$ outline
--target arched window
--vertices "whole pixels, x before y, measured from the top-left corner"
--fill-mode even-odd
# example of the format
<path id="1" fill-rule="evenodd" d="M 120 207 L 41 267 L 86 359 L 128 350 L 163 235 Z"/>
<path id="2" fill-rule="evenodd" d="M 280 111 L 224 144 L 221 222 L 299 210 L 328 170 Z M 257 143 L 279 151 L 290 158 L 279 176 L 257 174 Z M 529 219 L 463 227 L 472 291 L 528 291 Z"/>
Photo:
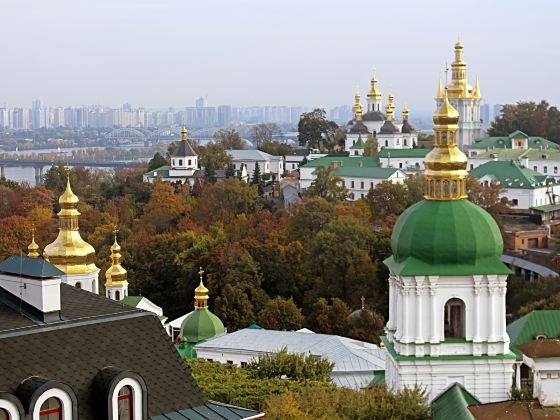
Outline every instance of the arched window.
<path id="1" fill-rule="evenodd" d="M 5 410 L 6 409 L 0 408 L 0 420 L 10 420 L 10 418 L 9 413 Z"/>
<path id="2" fill-rule="evenodd" d="M 82 287 L 81 282 L 77 282 L 75 285 L 76 288 L 81 289 Z"/>
<path id="3" fill-rule="evenodd" d="M 39 420 L 62 420 L 63 418 L 62 406 L 61 401 L 55 397 L 51 397 L 42 403 L 39 413 Z"/>
<path id="4" fill-rule="evenodd" d="M 133 389 L 127 385 L 122 387 L 119 391 L 118 396 L 118 420 L 133 420 L 134 416 Z"/>
<path id="5" fill-rule="evenodd" d="M 457 298 L 453 298 L 448 300 L 444 308 L 444 332 L 445 338 L 465 338 L 465 306 L 463 301 Z"/>
<path id="6" fill-rule="evenodd" d="M 403 145 L 406 146 L 407 146 L 407 139 L 403 139 Z"/>
<path id="7" fill-rule="evenodd" d="M 388 147 L 388 140 L 385 140 L 385 146 Z"/>
<path id="8" fill-rule="evenodd" d="M 118 291 L 115 291 L 115 300 L 120 301 L 120 291 L 116 290 Z"/>

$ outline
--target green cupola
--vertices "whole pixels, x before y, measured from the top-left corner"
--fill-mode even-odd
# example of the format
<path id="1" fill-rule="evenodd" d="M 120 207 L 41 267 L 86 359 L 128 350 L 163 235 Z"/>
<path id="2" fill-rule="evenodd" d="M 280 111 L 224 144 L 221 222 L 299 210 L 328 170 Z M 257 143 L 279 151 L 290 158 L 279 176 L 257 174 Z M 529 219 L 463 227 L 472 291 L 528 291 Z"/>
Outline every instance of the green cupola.
<path id="1" fill-rule="evenodd" d="M 500 230 L 492 216 L 484 210 L 467 200 L 466 181 L 468 174 L 466 170 L 467 158 L 456 146 L 456 134 L 459 114 L 449 102 L 445 93 L 442 104 L 434 115 L 434 149 L 426 156 L 425 191 L 425 199 L 409 208 L 399 217 L 392 232 L 391 245 L 393 255 L 384 261 L 391 271 L 400 276 L 429 275 L 451 276 L 485 274 L 508 274 L 512 271 L 501 262 L 503 242 Z"/>
<path id="2" fill-rule="evenodd" d="M 189 314 L 183 321 L 181 325 L 180 334 L 181 343 L 178 348 L 179 352 L 187 357 L 191 357 L 196 356 L 192 347 L 196 344 L 207 340 L 225 333 L 225 329 L 221 320 L 208 309 L 208 290 L 203 283 L 203 272 L 202 267 L 199 272 L 200 280 L 199 286 L 195 290 L 195 310 Z"/>

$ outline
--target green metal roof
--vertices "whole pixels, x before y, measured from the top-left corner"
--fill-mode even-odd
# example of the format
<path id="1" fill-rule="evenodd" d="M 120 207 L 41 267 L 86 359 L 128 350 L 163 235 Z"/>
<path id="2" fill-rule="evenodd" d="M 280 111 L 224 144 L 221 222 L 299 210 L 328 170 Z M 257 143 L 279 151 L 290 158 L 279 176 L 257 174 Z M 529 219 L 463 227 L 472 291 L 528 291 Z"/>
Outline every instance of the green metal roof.
<path id="1" fill-rule="evenodd" d="M 301 167 L 307 168 L 314 167 L 319 167 L 321 166 L 326 167 L 330 166 L 334 163 L 336 163 L 340 166 L 347 167 L 359 167 L 360 163 L 365 167 L 379 167 L 379 157 L 367 157 L 361 156 L 357 157 L 337 156 L 325 156 L 320 158 L 312 160 Z"/>
<path id="2" fill-rule="evenodd" d="M 500 183 L 503 188 L 522 189 L 532 189 L 544 187 L 550 184 L 555 184 L 558 182 L 552 177 L 547 176 L 521 165 L 515 161 L 493 161 L 487 162 L 471 170 L 469 173 L 479 179 L 485 176 L 489 176 Z"/>
<path id="3" fill-rule="evenodd" d="M 530 209 L 540 212 L 548 212 L 558 210 L 560 210 L 560 204 L 547 204 L 549 205 L 544 205 L 532 207 Z"/>
<path id="4" fill-rule="evenodd" d="M 383 148 L 379 153 L 379 157 L 384 158 L 424 158 L 432 149 L 424 148 L 400 149 L 391 149 Z"/>
<path id="5" fill-rule="evenodd" d="M 357 142 L 349 149 L 363 149 L 365 148 L 365 144 L 363 141 L 361 136 L 359 136 Z"/>
<path id="6" fill-rule="evenodd" d="M 172 166 L 166 165 L 160 167 L 147 172 L 143 175 L 148 176 L 153 176 L 154 171 L 155 172 L 159 175 L 162 172 L 168 171 L 172 168 L 170 167 Z"/>
<path id="7" fill-rule="evenodd" d="M 374 375 L 372 380 L 369 384 L 369 386 L 375 385 L 378 384 L 384 384 L 385 382 L 385 370 L 374 370 Z"/>
<path id="8" fill-rule="evenodd" d="M 560 160 L 560 150 L 553 149 L 547 148 L 549 149 L 529 149 L 525 150 L 517 149 L 494 149 L 478 154 L 470 159 L 489 159 L 496 158 L 499 160 L 520 160 L 527 157 L 530 160 L 536 160 L 549 161 Z"/>
<path id="9" fill-rule="evenodd" d="M 225 329 L 221 320 L 208 309 L 196 309 L 185 318 L 181 324 L 180 335 L 183 341 L 194 343 L 199 343 L 203 341 L 225 333 Z"/>
<path id="10" fill-rule="evenodd" d="M 530 136 L 518 130 L 512 133 L 508 136 L 498 137 L 489 137 L 478 139 L 472 144 L 468 146 L 468 149 L 511 149 L 512 145 L 512 139 L 517 138 L 528 138 L 528 147 L 531 149 L 537 149 L 542 148 L 547 149 L 555 149 L 560 150 L 560 146 L 553 142 L 544 138 L 535 136 Z"/>
<path id="11" fill-rule="evenodd" d="M 432 415 L 434 420 L 446 420 L 450 419 L 457 420 L 474 420 L 475 418 L 468 409 L 469 404 L 470 405 L 480 404 L 480 401 L 466 390 L 463 386 L 457 383 L 455 383 L 450 386 L 441 394 L 432 401 Z"/>
<path id="12" fill-rule="evenodd" d="M 535 340 L 538 335 L 543 335 L 549 338 L 560 338 L 560 310 L 539 310 L 533 311 L 511 323 L 507 327 L 507 332 L 510 338 L 510 349 L 516 356 L 518 360 L 523 360 L 522 354 L 517 348 L 518 345 L 524 344 Z"/>
<path id="13" fill-rule="evenodd" d="M 150 420 L 229 420 L 252 419 L 263 417 L 264 413 L 227 404 L 213 401 L 207 401 L 204 405 L 171 412 L 160 415 L 150 417 Z"/>
<path id="14" fill-rule="evenodd" d="M 383 179 L 387 179 L 391 177 L 399 169 L 393 168 L 367 167 L 337 167 L 334 172 L 335 175 L 342 177 L 372 178 Z"/>
<path id="15" fill-rule="evenodd" d="M 142 301 L 143 297 L 144 296 L 125 296 L 127 297 L 123 298 L 121 302 L 126 305 L 133 307 L 137 307 L 138 304 Z"/>
<path id="16" fill-rule="evenodd" d="M 25 256 L 11 256 L 0 263 L 0 272 L 16 275 L 20 275 L 28 277 L 41 278 L 61 277 L 64 273 L 53 265 L 41 258 L 33 258 Z"/>
<path id="17" fill-rule="evenodd" d="M 438 275 L 447 276 L 485 274 L 510 274 L 511 270 L 500 260 L 503 250 L 503 240 L 497 224 L 489 213 L 467 200 L 440 201 L 436 200 L 424 200 L 408 208 L 398 219 L 393 230 L 391 240 L 392 256 L 383 261 L 394 273 L 405 276 L 414 275 Z"/>

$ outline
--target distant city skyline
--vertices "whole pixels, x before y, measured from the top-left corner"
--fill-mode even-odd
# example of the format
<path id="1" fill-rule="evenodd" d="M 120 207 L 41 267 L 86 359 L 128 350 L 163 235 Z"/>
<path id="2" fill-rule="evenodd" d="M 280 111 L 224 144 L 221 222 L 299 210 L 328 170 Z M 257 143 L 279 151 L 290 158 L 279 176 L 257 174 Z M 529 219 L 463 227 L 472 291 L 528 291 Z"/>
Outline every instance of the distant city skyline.
<path id="1" fill-rule="evenodd" d="M 406 104 L 414 112 L 425 113 L 433 110 L 438 78 L 453 57 L 453 45 L 459 36 L 465 47 L 464 55 L 471 84 L 479 75 L 483 97 L 490 103 L 511 103 L 521 100 L 545 100 L 560 105 L 560 89 L 551 89 L 550 81 L 555 80 L 560 54 L 556 18 L 560 12 L 560 3 L 543 0 L 524 2 L 474 0 L 459 11 L 446 2 L 435 0 L 420 2 L 405 0 L 393 4 L 351 0 L 343 3 L 327 0 L 265 2 L 257 0 L 186 2 L 178 0 L 99 0 L 94 3 L 83 0 L 55 0 L 48 2 L 21 0 L 2 4 L 3 23 L 0 34 L 7 42 L 3 45 L 2 76 L 0 80 L 0 105 L 27 106 L 37 97 L 54 106 L 102 103 L 113 107 L 128 102 L 148 108 L 180 107 L 191 106 L 197 98 L 207 96 L 212 105 L 230 104 L 240 106 L 271 104 L 332 107 L 351 103 L 357 86 L 365 96 L 374 65 L 382 94 L 394 93 L 397 109 Z"/>

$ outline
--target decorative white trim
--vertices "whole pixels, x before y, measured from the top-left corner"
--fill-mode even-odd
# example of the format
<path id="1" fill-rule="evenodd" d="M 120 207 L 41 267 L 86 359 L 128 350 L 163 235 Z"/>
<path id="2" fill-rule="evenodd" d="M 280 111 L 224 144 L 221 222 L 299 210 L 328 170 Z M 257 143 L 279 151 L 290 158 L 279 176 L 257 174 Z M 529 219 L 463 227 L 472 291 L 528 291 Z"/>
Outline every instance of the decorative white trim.
<path id="1" fill-rule="evenodd" d="M 142 420 L 143 411 L 142 408 L 142 388 L 139 382 L 132 378 L 127 377 L 120 380 L 116 386 L 115 386 L 112 397 L 112 419 L 117 420 L 118 418 L 118 394 L 122 387 L 126 386 L 130 386 L 132 390 L 133 406 L 134 407 L 133 418 L 135 420 Z"/>
<path id="2" fill-rule="evenodd" d="M 19 411 L 16 405 L 12 402 L 7 400 L 1 399 L 0 400 L 0 409 L 1 409 L 5 410 L 8 414 L 8 419 L 11 420 L 20 420 L 20 416 Z"/>
<path id="3" fill-rule="evenodd" d="M 41 407 L 45 401 L 52 397 L 58 398 L 61 403 L 62 409 L 62 416 L 63 420 L 72 420 L 72 414 L 73 410 L 72 403 L 72 399 L 66 392 L 59 388 L 51 388 L 42 393 L 38 398 L 35 404 L 33 412 L 33 420 L 39 420 Z"/>

